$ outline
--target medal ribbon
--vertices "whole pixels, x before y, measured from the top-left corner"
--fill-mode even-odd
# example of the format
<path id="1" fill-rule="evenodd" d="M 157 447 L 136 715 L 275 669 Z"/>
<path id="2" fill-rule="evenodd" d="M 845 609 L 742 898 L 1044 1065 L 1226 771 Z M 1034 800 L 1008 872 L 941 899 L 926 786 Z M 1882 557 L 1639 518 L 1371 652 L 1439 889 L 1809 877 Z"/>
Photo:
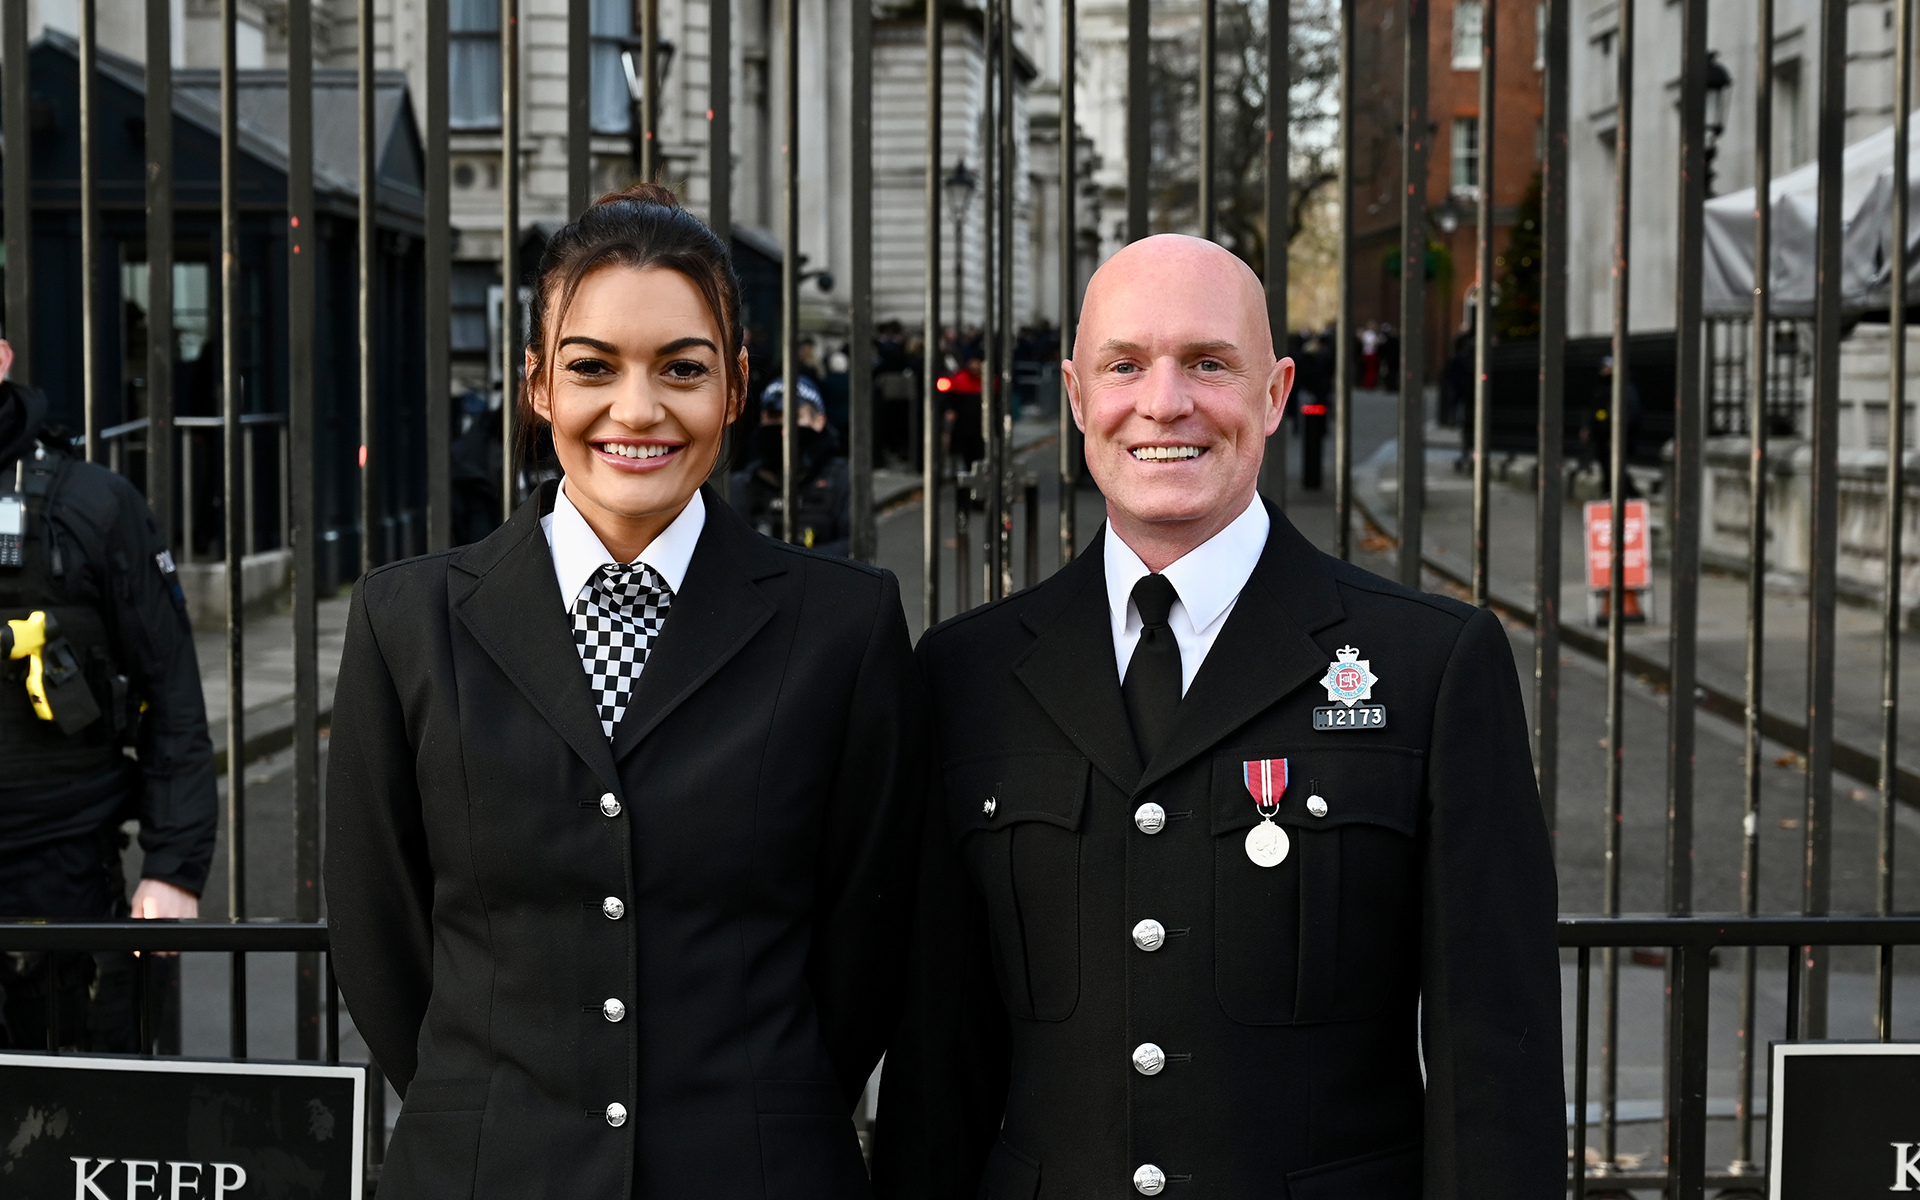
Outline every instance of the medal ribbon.
<path id="1" fill-rule="evenodd" d="M 1269 820 L 1276 815 L 1288 781 L 1288 759 L 1250 760 L 1243 762 L 1243 780 L 1261 815 Z"/>

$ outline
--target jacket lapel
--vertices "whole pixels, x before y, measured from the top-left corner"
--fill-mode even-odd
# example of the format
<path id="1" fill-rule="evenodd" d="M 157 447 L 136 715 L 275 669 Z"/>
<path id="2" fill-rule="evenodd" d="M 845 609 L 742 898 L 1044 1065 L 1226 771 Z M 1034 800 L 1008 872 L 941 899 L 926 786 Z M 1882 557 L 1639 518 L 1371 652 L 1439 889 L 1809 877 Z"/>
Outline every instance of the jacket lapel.
<path id="1" fill-rule="evenodd" d="M 548 543 L 539 520 L 550 509 L 557 485 L 549 482 L 525 502 L 507 524 L 453 560 L 453 567 L 471 580 L 462 590 L 456 581 L 451 603 L 457 617 L 539 712 L 610 789 L 618 788 L 618 775 L 578 655 L 566 606 L 561 599 Z"/>
<path id="2" fill-rule="evenodd" d="M 1103 774 L 1124 790 L 1132 792 L 1141 773 L 1141 763 L 1119 689 L 1103 568 L 1104 535 L 1096 535 L 1091 546 L 1045 586 L 1063 588 L 1063 600 L 1051 617 L 1041 614 L 1026 619 L 1038 637 L 1025 656 L 1015 665 L 1014 672 L 1056 724 Z"/>
<path id="3" fill-rule="evenodd" d="M 769 546 L 711 489 L 705 493 L 706 520 L 679 594 L 675 595 L 661 633 L 652 650 L 612 744 L 612 762 L 622 761 L 660 722 L 733 658 L 770 619 L 776 609 L 755 583 L 787 571 L 783 553 Z"/>
<path id="4" fill-rule="evenodd" d="M 1328 657 L 1309 634 L 1344 617 L 1344 610 L 1323 556 L 1269 503 L 1270 531 L 1259 561 L 1182 702 L 1169 740 L 1139 778 L 1137 790 L 1143 790 L 1209 749 L 1302 684 L 1325 673 Z"/>

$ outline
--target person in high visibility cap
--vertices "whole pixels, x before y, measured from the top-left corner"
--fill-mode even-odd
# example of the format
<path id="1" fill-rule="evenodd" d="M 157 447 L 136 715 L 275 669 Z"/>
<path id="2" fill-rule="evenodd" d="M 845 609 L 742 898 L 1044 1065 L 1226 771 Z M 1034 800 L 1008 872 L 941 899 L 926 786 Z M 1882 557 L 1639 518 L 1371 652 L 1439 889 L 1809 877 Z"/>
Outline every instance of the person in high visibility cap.
<path id="1" fill-rule="evenodd" d="M 1109 519 L 1084 552 L 1039 586 L 954 618 L 925 635 L 917 652 L 934 704 L 935 751 L 906 1011 L 885 1058 L 875 1138 L 877 1192 L 886 1200 L 1167 1196 L 1177 1200 L 1543 1200 L 1563 1192 L 1566 1166 L 1555 879 L 1512 650 L 1493 612 L 1399 586 L 1320 552 L 1256 492 L 1265 447 L 1288 402 L 1294 364 L 1275 355 L 1261 284 L 1242 261 L 1212 242 L 1167 234 L 1131 243 L 1092 276 L 1064 382 Z"/>
<path id="2" fill-rule="evenodd" d="M 217 805 L 212 748 L 188 615 L 171 554 L 142 495 L 122 476 L 73 454 L 72 439 L 48 423 L 46 397 L 34 388 L 0 381 L 0 623 L 8 630 L 0 663 L 0 918 L 195 918 L 214 849 Z M 56 1044 L 116 1052 L 136 1050 L 131 955 L 57 954 Z M 40 1048 L 48 1044 L 44 970 L 36 956 L 0 956 L 0 1046 Z M 121 861 L 127 820 L 138 820 L 142 876 L 129 902 Z M 12 367 L 13 349 L 0 340 L 0 380 Z"/>

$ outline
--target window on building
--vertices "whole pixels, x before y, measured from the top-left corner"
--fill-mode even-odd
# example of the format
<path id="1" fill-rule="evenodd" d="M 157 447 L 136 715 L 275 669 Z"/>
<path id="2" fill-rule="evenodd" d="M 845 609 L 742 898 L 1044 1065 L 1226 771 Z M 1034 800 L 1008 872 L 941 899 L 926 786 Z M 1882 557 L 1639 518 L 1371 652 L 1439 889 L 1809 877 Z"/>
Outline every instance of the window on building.
<path id="1" fill-rule="evenodd" d="M 1453 121 L 1450 154 L 1451 163 L 1450 186 L 1452 193 L 1465 196 L 1478 196 L 1480 181 L 1480 159 L 1478 117 L 1458 117 Z"/>
<path id="2" fill-rule="evenodd" d="M 1805 164 L 1809 156 L 1807 143 L 1801 60 L 1796 58 L 1774 65 L 1773 167 L 1777 174 Z"/>
<path id="3" fill-rule="evenodd" d="M 457 261 L 452 264 L 450 283 L 450 317 L 451 353 L 458 355 L 486 356 L 489 349 L 489 289 L 497 286 L 499 272 L 497 263 L 486 261 Z"/>
<path id="4" fill-rule="evenodd" d="M 632 120 L 631 103 L 621 53 L 633 36 L 631 0 L 591 0 L 591 121 L 593 129 L 598 133 L 624 134 L 630 131 Z"/>
<path id="5" fill-rule="evenodd" d="M 1459 0 L 1453 12 L 1452 67 L 1457 70 L 1479 70 L 1482 64 L 1483 0 Z"/>
<path id="6" fill-rule="evenodd" d="M 453 129 L 488 129 L 500 127 L 501 109 L 500 7 L 496 0 L 451 0 L 449 12 L 449 123 Z"/>

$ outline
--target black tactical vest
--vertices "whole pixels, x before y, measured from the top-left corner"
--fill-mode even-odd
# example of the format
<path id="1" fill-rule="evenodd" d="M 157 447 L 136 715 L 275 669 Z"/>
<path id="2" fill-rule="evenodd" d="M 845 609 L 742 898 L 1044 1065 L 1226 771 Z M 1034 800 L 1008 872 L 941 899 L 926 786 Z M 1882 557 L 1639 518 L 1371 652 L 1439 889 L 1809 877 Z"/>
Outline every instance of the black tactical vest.
<path id="1" fill-rule="evenodd" d="M 48 518 L 58 504 L 60 485 L 75 463 L 69 456 L 35 447 L 17 463 L 0 466 L 0 492 L 17 492 L 25 501 L 25 525 L 19 566 L 0 565 L 0 620 L 22 619 L 39 610 L 49 614 L 79 660 L 103 717 L 73 736 L 34 713 L 25 685 L 28 663 L 24 660 L 0 661 L 0 782 L 9 785 L 57 784 L 122 764 L 128 722 L 127 684 L 115 661 L 106 624 L 95 605 L 71 602 L 66 583 L 85 550 Z"/>

